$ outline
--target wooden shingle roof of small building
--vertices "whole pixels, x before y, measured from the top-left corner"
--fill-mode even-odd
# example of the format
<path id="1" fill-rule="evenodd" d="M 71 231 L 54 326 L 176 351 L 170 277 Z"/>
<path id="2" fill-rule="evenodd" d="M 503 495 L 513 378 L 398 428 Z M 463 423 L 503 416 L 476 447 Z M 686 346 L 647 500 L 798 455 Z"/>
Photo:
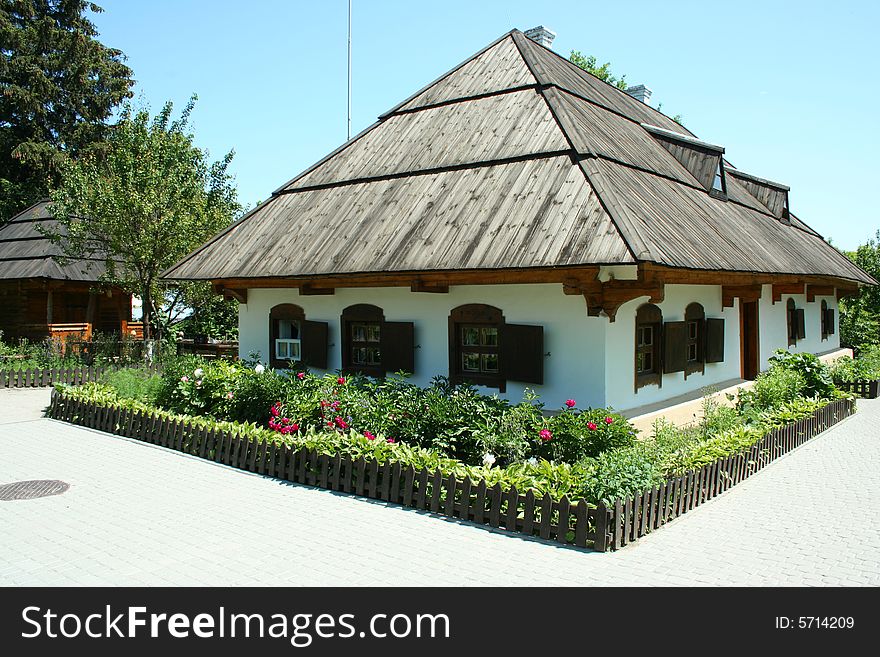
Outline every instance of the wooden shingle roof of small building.
<path id="1" fill-rule="evenodd" d="M 313 277 L 351 274 L 520 269 L 646 263 L 685 269 L 827 276 L 866 284 L 874 280 L 787 211 L 787 188 L 736 171 L 723 157 L 723 149 L 704 143 L 668 117 L 597 78 L 514 30 L 381 116 L 379 121 L 274 192 L 272 197 L 163 274 L 170 279 L 248 279 Z M 726 182 L 724 195 L 713 192 L 711 183 L 720 165 Z"/>
<path id="2" fill-rule="evenodd" d="M 52 280 L 90 282 L 98 282 L 105 269 L 104 261 L 84 258 L 78 259 L 64 259 L 63 263 L 55 259 L 63 254 L 61 248 L 50 240 L 38 227 L 53 233 L 57 232 L 63 234 L 63 226 L 49 213 L 50 201 L 41 200 L 13 217 L 9 222 L 0 228 L 0 280 L 27 279 L 38 278 Z"/>

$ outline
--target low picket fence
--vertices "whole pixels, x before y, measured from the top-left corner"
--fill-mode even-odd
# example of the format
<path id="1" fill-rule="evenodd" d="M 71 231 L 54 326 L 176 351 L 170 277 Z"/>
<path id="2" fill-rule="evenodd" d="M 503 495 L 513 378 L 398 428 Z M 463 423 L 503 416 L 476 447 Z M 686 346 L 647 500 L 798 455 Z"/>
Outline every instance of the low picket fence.
<path id="1" fill-rule="evenodd" d="M 381 465 L 376 460 L 352 459 L 347 456 L 320 454 L 315 449 L 294 449 L 288 445 L 256 440 L 225 431 L 200 427 L 188 421 L 164 418 L 142 412 L 70 398 L 53 389 L 48 415 L 53 418 L 161 446 L 248 471 L 284 480 L 385 501 L 514 532 L 601 551 L 607 550 L 609 510 L 603 505 L 593 506 L 584 501 L 555 500 L 548 494 L 538 498 L 531 489 L 523 494 L 514 487 L 487 486 L 485 482 L 472 480 L 388 462 Z"/>
<path id="2" fill-rule="evenodd" d="M 868 399 L 874 399 L 880 397 L 880 379 L 875 380 L 861 380 L 849 382 L 837 381 L 834 384 L 840 389 Z"/>
<path id="3" fill-rule="evenodd" d="M 690 510 L 719 495 L 746 478 L 759 471 L 768 464 L 814 437 L 855 412 L 856 406 L 852 398 L 835 401 L 816 411 L 809 417 L 773 430 L 746 452 L 722 458 L 697 470 L 691 470 L 635 497 L 615 501 L 609 522 L 611 536 L 609 541 L 610 549 L 617 549 L 637 540 Z"/>
<path id="4" fill-rule="evenodd" d="M 671 479 L 641 495 L 617 501 L 611 506 L 589 504 L 583 500 L 554 499 L 548 494 L 540 497 L 530 490 L 523 494 L 514 487 L 488 486 L 483 482 L 394 463 L 327 455 L 304 447 L 296 449 L 286 444 L 254 440 L 235 433 L 201 426 L 192 422 L 73 398 L 53 389 L 48 415 L 52 418 L 161 446 L 244 470 L 284 480 L 375 499 L 548 540 L 604 552 L 624 547 L 721 493 L 855 412 L 855 402 L 850 399 L 837 400 L 814 412 L 811 416 L 774 430 L 746 452 L 724 458 Z"/>
<path id="5" fill-rule="evenodd" d="M 104 373 L 116 369 L 110 365 L 109 367 L 81 367 L 66 369 L 34 369 L 12 370 L 0 370 L 0 388 L 23 388 L 46 387 L 52 386 L 57 383 L 62 383 L 74 385 L 80 385 L 84 383 L 98 381 Z"/>

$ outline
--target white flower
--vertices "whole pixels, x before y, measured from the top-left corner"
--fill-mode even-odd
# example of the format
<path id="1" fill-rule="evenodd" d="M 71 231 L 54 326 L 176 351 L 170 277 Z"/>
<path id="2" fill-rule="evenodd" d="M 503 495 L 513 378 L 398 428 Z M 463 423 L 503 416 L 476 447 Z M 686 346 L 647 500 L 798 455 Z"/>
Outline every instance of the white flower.
<path id="1" fill-rule="evenodd" d="M 254 369 L 254 370 L 257 374 L 261 374 L 265 371 L 265 367 L 261 364 L 257 364 Z"/>
<path id="2" fill-rule="evenodd" d="M 487 453 L 483 455 L 482 461 L 484 466 L 491 467 L 496 462 L 496 458 L 492 453 Z"/>
<path id="3" fill-rule="evenodd" d="M 537 459 L 534 457 L 532 457 L 527 460 L 527 463 L 532 466 L 536 466 L 538 463 Z"/>
<path id="4" fill-rule="evenodd" d="M 196 378 L 201 378 L 204 374 L 204 372 L 202 368 L 197 368 L 193 373 Z"/>

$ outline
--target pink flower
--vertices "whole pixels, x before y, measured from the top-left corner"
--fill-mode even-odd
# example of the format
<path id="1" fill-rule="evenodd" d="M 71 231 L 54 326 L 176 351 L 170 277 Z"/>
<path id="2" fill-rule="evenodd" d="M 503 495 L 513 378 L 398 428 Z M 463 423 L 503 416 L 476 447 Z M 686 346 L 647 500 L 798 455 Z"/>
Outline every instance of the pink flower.
<path id="1" fill-rule="evenodd" d="M 297 374 L 297 378 L 300 380 L 302 380 L 305 378 L 305 374 L 302 372 L 298 372 Z"/>
<path id="2" fill-rule="evenodd" d="M 347 380 L 343 377 L 338 377 L 337 379 L 337 383 L 340 385 L 344 385 L 346 381 Z"/>
<path id="3" fill-rule="evenodd" d="M 182 382 L 187 382 L 189 381 L 189 377 L 187 376 L 182 376 L 180 380 Z"/>
<path id="4" fill-rule="evenodd" d="M 330 404 L 330 405 L 334 410 L 339 408 L 340 403 L 339 401 L 335 401 Z"/>
<path id="5" fill-rule="evenodd" d="M 348 427 L 348 425 L 342 418 L 337 416 L 335 419 L 335 421 L 339 428 L 344 429 Z"/>
<path id="6" fill-rule="evenodd" d="M 285 424 L 289 424 L 291 420 L 289 419 L 291 418 L 284 417 L 283 419 L 282 417 L 282 422 Z"/>
<path id="7" fill-rule="evenodd" d="M 592 431 L 595 431 L 597 428 L 598 430 L 598 425 L 592 422 L 589 422 L 587 425 L 588 429 Z"/>
<path id="8" fill-rule="evenodd" d="M 327 425 L 329 428 L 333 428 L 335 426 L 333 421 L 327 421 Z"/>
<path id="9" fill-rule="evenodd" d="M 290 433 L 290 427 L 282 427 L 280 431 L 282 434 L 286 435 Z"/>
<path id="10" fill-rule="evenodd" d="M 542 440 L 546 442 L 552 439 L 552 432 L 546 429 L 542 429 L 539 434 Z"/>
<path id="11" fill-rule="evenodd" d="M 291 432 L 295 432 L 299 431 L 299 427 L 298 423 L 294 423 L 289 427 Z"/>
<path id="12" fill-rule="evenodd" d="M 365 437 L 369 440 L 373 440 L 377 437 L 369 431 L 368 430 L 363 432 L 364 437 Z"/>
<path id="13" fill-rule="evenodd" d="M 232 391 L 228 391 L 226 395 L 227 399 L 232 399 L 234 395 Z"/>
<path id="14" fill-rule="evenodd" d="M 568 408 L 572 408 L 576 406 L 576 401 L 572 399 L 565 400 L 565 404 Z"/>
<path id="15" fill-rule="evenodd" d="M 609 416 L 605 418 L 605 423 L 609 425 L 613 423 L 613 421 L 614 421 L 612 417 Z"/>
<path id="16" fill-rule="evenodd" d="M 386 439 L 387 444 L 388 443 L 392 443 L 392 444 L 396 442 L 394 438 L 390 438 Z"/>
<path id="17" fill-rule="evenodd" d="M 280 413 L 278 405 L 274 405 L 270 408 L 270 412 L 273 416 L 277 417 Z"/>

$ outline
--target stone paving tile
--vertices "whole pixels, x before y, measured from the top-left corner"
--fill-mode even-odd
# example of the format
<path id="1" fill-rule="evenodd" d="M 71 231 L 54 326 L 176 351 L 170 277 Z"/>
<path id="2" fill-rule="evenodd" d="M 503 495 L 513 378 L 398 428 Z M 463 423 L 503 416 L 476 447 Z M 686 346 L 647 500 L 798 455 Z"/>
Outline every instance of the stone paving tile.
<path id="1" fill-rule="evenodd" d="M 0 585 L 391 585 L 434 586 L 526 585 L 819 586 L 839 585 L 880 586 L 880 401 L 861 401 L 859 413 L 714 500 L 685 515 L 655 533 L 615 553 L 599 554 L 528 539 L 378 502 L 280 482 L 154 447 L 38 417 L 49 400 L 46 389 L 0 391 L 0 483 L 35 478 L 63 479 L 72 485 L 67 493 L 53 497 L 0 504 Z"/>

